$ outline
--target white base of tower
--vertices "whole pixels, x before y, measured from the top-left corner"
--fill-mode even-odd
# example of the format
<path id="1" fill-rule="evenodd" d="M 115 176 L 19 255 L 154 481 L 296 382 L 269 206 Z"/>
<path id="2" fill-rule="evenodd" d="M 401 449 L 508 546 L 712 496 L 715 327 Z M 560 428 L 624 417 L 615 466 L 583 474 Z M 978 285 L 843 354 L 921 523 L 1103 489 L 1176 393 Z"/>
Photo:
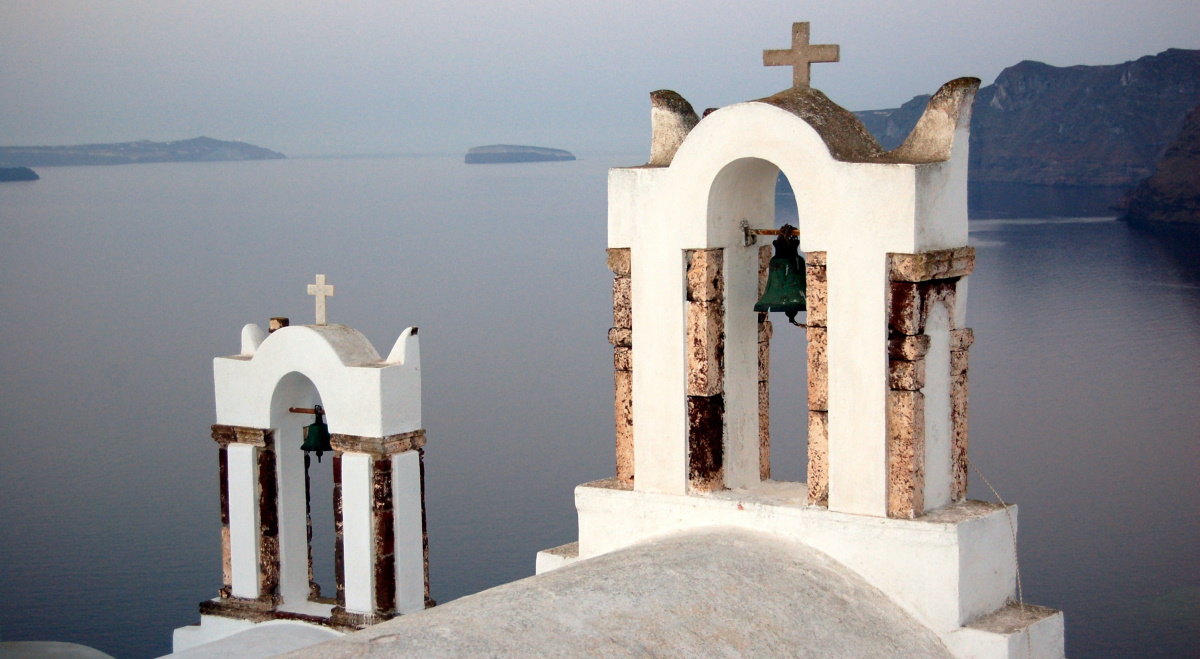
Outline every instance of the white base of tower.
<path id="1" fill-rule="evenodd" d="M 853 570 L 938 635 L 956 655 L 966 657 L 1063 657 L 1062 613 L 1036 607 L 1042 613 L 1003 617 L 1007 605 L 1016 598 L 1016 561 L 1013 537 L 1018 509 L 974 501 L 955 504 L 913 520 L 894 519 L 839 513 L 807 504 L 807 484 L 765 481 L 751 487 L 703 494 L 677 495 L 641 492 L 623 488 L 614 478 L 581 485 L 574 490 L 579 518 L 578 550 L 568 546 L 538 553 L 538 573 L 629 546 L 653 537 L 704 526 L 732 526 L 761 532 L 809 545 Z"/>
<path id="2" fill-rule="evenodd" d="M 185 656 L 194 658 L 231 656 L 246 657 L 266 657 L 341 637 L 343 634 L 323 626 L 292 620 L 273 620 L 260 622 L 202 614 L 200 624 L 174 629 L 172 654 L 186 653 Z"/>

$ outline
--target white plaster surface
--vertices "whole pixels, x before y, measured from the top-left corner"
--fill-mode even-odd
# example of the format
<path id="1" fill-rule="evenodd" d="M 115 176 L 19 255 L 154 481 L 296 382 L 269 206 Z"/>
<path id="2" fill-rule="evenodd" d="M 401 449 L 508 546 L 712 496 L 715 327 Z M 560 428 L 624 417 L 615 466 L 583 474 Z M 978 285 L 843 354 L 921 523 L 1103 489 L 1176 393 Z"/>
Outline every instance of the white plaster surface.
<path id="1" fill-rule="evenodd" d="M 424 535 L 421 494 L 420 458 L 416 449 L 392 456 L 393 484 L 393 508 L 395 536 L 396 585 L 396 609 L 402 614 L 413 613 L 425 609 Z"/>
<path id="2" fill-rule="evenodd" d="M 248 324 L 243 327 L 241 335 L 241 355 L 246 356 L 252 356 L 265 339 L 267 334 L 262 328 L 255 324 Z"/>
<path id="3" fill-rule="evenodd" d="M 288 656 L 322 658 L 428 656 L 641 656 L 950 657 L 940 640 L 873 587 L 835 561 L 799 543 L 744 530 L 715 528 L 671 535 L 472 595 L 413 615 L 402 616 L 334 641 L 298 651 Z"/>
<path id="4" fill-rule="evenodd" d="M 257 448 L 246 444 L 234 443 L 227 446 L 229 517 L 232 578 L 232 596 L 253 599 L 259 597 L 259 493 L 257 471 Z"/>
<path id="5" fill-rule="evenodd" d="M 535 574 L 542 574 L 575 562 L 579 560 L 579 542 L 572 542 L 558 547 L 537 552 L 535 566 Z"/>
<path id="6" fill-rule="evenodd" d="M 199 624 L 176 628 L 173 633 L 173 641 L 172 652 L 177 653 L 191 649 L 252 628 L 255 624 L 247 620 L 208 615 L 201 615 L 201 620 Z"/>
<path id="7" fill-rule="evenodd" d="M 1015 553 L 1004 509 L 988 503 L 965 502 L 915 520 L 888 519 L 833 512 L 808 505 L 806 484 L 764 481 L 752 488 L 688 496 L 617 489 L 610 479 L 576 487 L 576 503 L 579 514 L 579 557 L 588 559 L 666 534 L 717 525 L 753 530 L 810 546 L 850 569 L 937 633 L 947 634 L 980 615 L 999 609 L 1015 594 Z"/>
<path id="8" fill-rule="evenodd" d="M 75 643 L 48 641 L 14 641 L 10 642 L 0 642 L 0 659 L 114 659 L 109 655 L 90 647 Z"/>
<path id="9" fill-rule="evenodd" d="M 249 358 L 243 355 L 214 359 L 214 368 L 217 424 L 271 428 L 272 400 L 277 385 L 288 373 L 297 372 L 309 379 L 318 391 L 326 409 L 326 419 L 331 433 L 378 437 L 414 431 L 421 428 L 421 397 L 419 353 L 415 337 L 408 330 L 401 338 L 405 345 L 394 347 L 388 359 L 405 354 L 404 362 L 384 361 L 365 337 L 357 331 L 342 325 L 287 326 L 269 335 Z"/>
<path id="10" fill-rule="evenodd" d="M 758 479 L 756 328 L 751 308 L 757 296 L 757 246 L 745 247 L 740 223 L 761 229 L 774 228 L 774 178 L 781 169 L 796 191 L 802 251 L 826 251 L 829 294 L 829 507 L 834 510 L 877 516 L 886 516 L 886 254 L 966 245 L 966 152 L 957 144 L 966 138 L 966 121 L 949 122 L 954 137 L 944 139 L 951 163 L 852 163 L 835 160 L 821 136 L 803 118 L 773 105 L 753 101 L 722 108 L 701 121 L 682 144 L 669 168 L 612 170 L 609 177 L 609 247 L 631 247 L 633 281 L 634 377 L 633 412 L 638 491 L 682 494 L 686 491 L 685 327 L 683 249 L 724 248 L 726 262 L 725 412 L 728 432 L 725 457 L 726 485 L 744 487 Z"/>
<path id="11" fill-rule="evenodd" d="M 956 656 L 971 659 L 1061 659 L 1065 656 L 1064 615 L 1056 611 L 1032 623 L 1000 629 L 979 628 L 974 625 L 967 626 L 948 635 L 946 644 Z M 1017 607 L 1014 603 L 1009 609 Z"/>
<path id="12" fill-rule="evenodd" d="M 358 613 L 372 613 L 375 607 L 373 558 L 372 469 L 370 456 L 363 454 L 343 453 L 341 460 L 341 475 L 345 592 L 345 607 L 347 611 Z"/>
<path id="13" fill-rule="evenodd" d="M 239 621 L 230 621 L 246 623 L 244 628 L 185 649 L 179 647 L 179 630 L 176 631 L 176 644 L 173 653 L 165 656 L 177 659 L 258 659 L 277 655 L 341 637 L 340 633 L 320 626 L 291 621 L 272 621 L 256 624 Z M 205 617 L 215 619 L 216 615 Z"/>

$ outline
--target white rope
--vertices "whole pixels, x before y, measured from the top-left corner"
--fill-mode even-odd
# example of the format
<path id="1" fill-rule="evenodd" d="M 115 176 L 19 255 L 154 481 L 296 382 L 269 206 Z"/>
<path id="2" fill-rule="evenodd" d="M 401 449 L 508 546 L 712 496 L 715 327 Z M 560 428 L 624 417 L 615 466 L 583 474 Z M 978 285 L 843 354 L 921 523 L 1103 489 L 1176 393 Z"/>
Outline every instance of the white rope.
<path id="1" fill-rule="evenodd" d="M 967 460 L 968 465 L 977 473 L 999 502 L 1004 508 L 1012 539 L 1014 550 L 1014 562 L 1018 595 L 1018 601 L 1021 612 L 1022 621 L 1026 622 L 1026 611 L 1023 598 L 1023 591 L 1017 547 L 1017 540 L 1015 527 L 1009 507 L 998 492 L 979 469 L 973 464 L 968 455 Z M 1030 630 L 1027 626 L 1024 632 L 1026 640 L 1028 656 L 1032 658 L 1033 654 L 1031 645 Z"/>

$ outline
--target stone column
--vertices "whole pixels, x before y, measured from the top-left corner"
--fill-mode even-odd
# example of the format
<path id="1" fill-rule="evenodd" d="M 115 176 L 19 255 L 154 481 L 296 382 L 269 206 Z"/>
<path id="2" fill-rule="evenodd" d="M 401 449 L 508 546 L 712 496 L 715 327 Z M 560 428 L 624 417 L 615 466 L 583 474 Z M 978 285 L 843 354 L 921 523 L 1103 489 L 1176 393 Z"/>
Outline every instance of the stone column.
<path id="1" fill-rule="evenodd" d="M 964 344 L 969 346 L 970 331 L 958 328 L 955 310 L 957 282 L 973 270 L 974 248 L 964 247 L 913 254 L 889 254 L 888 331 L 889 376 L 888 381 L 888 513 L 889 517 L 914 518 L 926 513 L 928 477 L 946 478 L 950 481 L 950 501 L 958 501 L 965 497 L 966 429 L 966 361 Z M 951 399 L 944 404 L 936 398 L 936 409 L 948 409 L 950 438 L 935 437 L 947 442 L 951 456 L 942 456 L 950 466 L 951 474 L 927 473 L 928 450 L 939 456 L 937 443 L 927 445 L 927 428 L 939 428 L 927 414 L 925 390 L 932 378 L 950 379 L 949 384 L 933 389 L 948 394 Z M 950 329 L 949 344 L 934 345 L 927 331 L 927 322 L 938 305 L 945 307 Z M 951 364 L 947 372 L 927 373 L 926 361 L 931 349 L 951 351 L 934 363 Z"/>
<path id="2" fill-rule="evenodd" d="M 223 425 L 211 426 L 212 437 L 220 445 L 220 453 L 223 586 L 220 590 L 221 601 L 232 608 L 259 612 L 272 609 L 278 603 L 279 567 L 278 504 L 273 430 Z"/>
<path id="3" fill-rule="evenodd" d="M 825 252 L 808 252 L 806 267 L 806 306 L 808 353 L 808 453 L 807 474 L 808 496 L 810 505 L 828 507 L 829 486 L 828 471 L 829 460 L 828 453 L 828 360 L 827 356 L 828 336 L 827 322 L 828 312 L 828 288 Z"/>
<path id="4" fill-rule="evenodd" d="M 616 438 L 616 477 L 619 483 L 632 487 L 634 480 L 634 448 L 632 410 L 632 305 L 630 248 L 612 248 L 607 250 L 607 265 L 615 276 L 613 284 L 613 326 L 609 332 L 609 340 L 614 348 L 614 381 L 615 395 L 614 399 Z"/>
<path id="5" fill-rule="evenodd" d="M 773 327 L 765 312 L 758 315 L 758 356 L 759 450 L 760 480 L 771 479 L 770 453 L 770 396 L 769 392 L 770 368 L 770 341 L 773 335 Z M 773 251 L 770 245 L 759 247 L 759 271 L 757 300 L 763 295 L 768 280 L 769 264 Z"/>
<path id="6" fill-rule="evenodd" d="M 687 358 L 688 464 L 689 486 L 694 491 L 709 491 L 724 488 L 724 384 L 723 380 L 724 358 L 723 249 L 687 250 L 685 254 L 687 286 L 686 314 L 687 322 L 686 354 Z"/>
<path id="7" fill-rule="evenodd" d="M 427 551 L 421 458 L 425 437 L 423 429 L 382 438 L 332 434 L 331 443 L 335 451 L 335 492 L 341 493 L 335 510 L 338 538 L 337 556 L 339 598 L 330 621 L 348 626 L 363 627 L 388 619 L 399 613 L 408 613 L 425 608 L 428 590 Z"/>
<path id="8" fill-rule="evenodd" d="M 967 495 L 968 473 L 968 351 L 974 340 L 973 331 L 969 328 L 951 331 L 951 396 L 952 462 L 954 469 L 951 492 L 952 500 L 956 502 L 964 501 Z"/>

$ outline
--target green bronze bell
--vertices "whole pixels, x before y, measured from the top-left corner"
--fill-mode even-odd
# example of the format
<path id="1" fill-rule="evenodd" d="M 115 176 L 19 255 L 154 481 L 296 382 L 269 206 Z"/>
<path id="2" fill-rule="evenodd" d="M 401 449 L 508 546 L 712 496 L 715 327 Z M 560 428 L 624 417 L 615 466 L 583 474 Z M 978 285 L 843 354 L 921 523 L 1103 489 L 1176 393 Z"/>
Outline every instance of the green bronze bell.
<path id="1" fill-rule="evenodd" d="M 316 418 L 314 423 L 305 427 L 305 439 L 301 449 L 307 453 L 315 451 L 319 462 L 324 451 L 332 451 L 330 434 L 327 426 L 323 420 L 323 408 L 319 405 L 314 407 Z"/>
<path id="2" fill-rule="evenodd" d="M 780 234 L 773 243 L 776 252 L 768 264 L 768 280 L 763 294 L 754 307 L 755 312 L 783 312 L 793 325 L 803 326 L 795 320 L 796 313 L 806 310 L 806 284 L 804 260 L 799 254 L 799 238 L 794 235 L 796 228 L 785 224 L 780 230 Z"/>

